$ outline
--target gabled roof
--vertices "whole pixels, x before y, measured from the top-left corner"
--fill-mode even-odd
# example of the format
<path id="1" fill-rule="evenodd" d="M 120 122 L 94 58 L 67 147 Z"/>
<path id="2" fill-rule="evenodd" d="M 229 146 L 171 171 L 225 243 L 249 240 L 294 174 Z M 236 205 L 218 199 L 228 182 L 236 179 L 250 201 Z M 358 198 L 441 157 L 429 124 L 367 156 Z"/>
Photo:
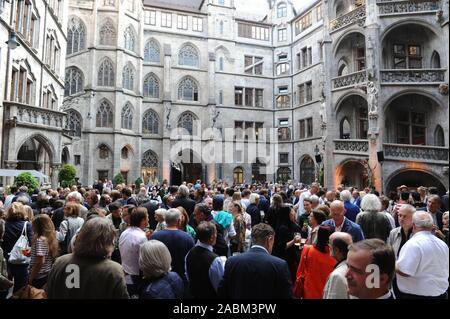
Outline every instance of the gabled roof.
<path id="1" fill-rule="evenodd" d="M 204 2 L 204 0 L 152 0 L 144 0 L 143 3 L 147 6 L 158 7 L 177 10 L 190 11 L 199 12 Z"/>

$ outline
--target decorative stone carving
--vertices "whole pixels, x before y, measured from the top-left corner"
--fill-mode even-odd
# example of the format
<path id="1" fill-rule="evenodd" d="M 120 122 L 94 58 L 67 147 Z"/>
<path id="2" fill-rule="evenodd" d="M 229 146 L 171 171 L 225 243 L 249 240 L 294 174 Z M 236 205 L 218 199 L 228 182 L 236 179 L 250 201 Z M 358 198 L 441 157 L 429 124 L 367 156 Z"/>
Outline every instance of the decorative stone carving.
<path id="1" fill-rule="evenodd" d="M 166 118 L 166 129 L 170 129 L 171 128 L 170 121 L 171 108 L 171 104 L 170 102 L 166 102 L 165 104 L 164 102 L 164 107 Z"/>
<path id="2" fill-rule="evenodd" d="M 437 69 L 393 69 L 391 70 L 381 70 L 381 81 L 385 83 L 434 83 L 443 82 L 445 78 L 445 70 Z"/>
<path id="3" fill-rule="evenodd" d="M 378 2 L 379 10 L 379 14 L 396 14 L 413 12 L 417 12 L 432 11 L 439 10 L 439 0 L 411 0 L 409 1 L 388 1 Z"/>
<path id="4" fill-rule="evenodd" d="M 414 159 L 427 160 L 448 161 L 449 157 L 449 150 L 445 148 L 439 147 L 424 146 L 412 145 L 388 144 L 384 144 L 384 151 L 386 156 L 394 157 L 404 159 Z"/>
<path id="5" fill-rule="evenodd" d="M 335 140 L 335 150 L 338 151 L 362 152 L 368 152 L 369 146 L 368 141 L 366 140 Z"/>
<path id="6" fill-rule="evenodd" d="M 65 113 L 48 109 L 20 104 L 11 104 L 8 106 L 10 109 L 10 115 L 11 119 L 15 119 L 16 124 L 20 124 L 20 122 L 34 124 L 39 125 L 50 126 L 56 128 L 64 129 L 65 117 Z"/>
<path id="7" fill-rule="evenodd" d="M 443 95 L 448 95 L 449 87 L 450 86 L 446 83 L 443 83 L 439 85 L 439 93 Z"/>
<path id="8" fill-rule="evenodd" d="M 330 22 L 330 31 L 332 32 L 338 29 L 345 27 L 354 23 L 356 23 L 364 25 L 366 16 L 366 9 L 365 5 L 360 5 L 360 6 L 353 10 L 331 21 Z"/>
<path id="9" fill-rule="evenodd" d="M 338 77 L 332 79 L 333 87 L 335 89 L 343 87 L 351 86 L 359 84 L 365 82 L 367 79 L 367 75 L 366 70 L 356 72 L 352 73 Z"/>
<path id="10" fill-rule="evenodd" d="M 370 80 L 367 84 L 367 99 L 369 115 L 377 115 L 378 113 L 378 90 L 375 83 L 371 81 Z"/>

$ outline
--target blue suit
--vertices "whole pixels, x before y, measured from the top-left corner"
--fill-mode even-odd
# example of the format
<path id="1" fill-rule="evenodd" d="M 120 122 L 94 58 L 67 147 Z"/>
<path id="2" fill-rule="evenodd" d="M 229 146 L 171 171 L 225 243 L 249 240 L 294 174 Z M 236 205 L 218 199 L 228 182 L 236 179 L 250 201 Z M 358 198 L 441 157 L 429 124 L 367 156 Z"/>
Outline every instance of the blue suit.
<path id="1" fill-rule="evenodd" d="M 219 285 L 218 293 L 220 298 L 235 299 L 281 299 L 292 298 L 292 283 L 290 277 L 290 273 L 286 261 L 271 255 L 261 247 L 253 247 L 245 253 L 231 257 L 227 260 L 223 279 Z"/>
<path id="2" fill-rule="evenodd" d="M 345 217 L 341 231 L 341 232 L 345 232 L 351 235 L 353 239 L 353 243 L 354 242 L 360 241 L 365 239 L 362 231 L 360 226 L 357 224 L 351 221 L 347 218 Z M 331 227 L 335 228 L 335 223 L 333 219 L 330 219 L 323 222 L 322 225 Z"/>
<path id="3" fill-rule="evenodd" d="M 360 212 L 360 208 L 357 205 L 353 204 L 349 201 L 345 201 L 344 204 L 344 206 L 346 210 L 345 217 L 349 219 L 353 222 L 356 222 L 356 217 L 359 212 Z"/>

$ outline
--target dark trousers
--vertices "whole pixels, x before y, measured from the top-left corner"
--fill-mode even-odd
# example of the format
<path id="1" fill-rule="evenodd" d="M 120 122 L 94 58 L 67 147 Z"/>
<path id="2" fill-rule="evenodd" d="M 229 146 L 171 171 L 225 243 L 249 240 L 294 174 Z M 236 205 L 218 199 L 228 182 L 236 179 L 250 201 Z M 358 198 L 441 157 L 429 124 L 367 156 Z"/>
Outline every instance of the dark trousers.
<path id="1" fill-rule="evenodd" d="M 10 280 L 14 280 L 13 294 L 21 288 L 27 285 L 28 279 L 28 264 L 14 264 L 8 263 L 7 265 L 9 277 Z"/>
<path id="2" fill-rule="evenodd" d="M 39 289 L 42 289 L 47 282 L 48 276 L 46 276 L 38 279 L 34 279 L 32 282 L 32 286 Z"/>

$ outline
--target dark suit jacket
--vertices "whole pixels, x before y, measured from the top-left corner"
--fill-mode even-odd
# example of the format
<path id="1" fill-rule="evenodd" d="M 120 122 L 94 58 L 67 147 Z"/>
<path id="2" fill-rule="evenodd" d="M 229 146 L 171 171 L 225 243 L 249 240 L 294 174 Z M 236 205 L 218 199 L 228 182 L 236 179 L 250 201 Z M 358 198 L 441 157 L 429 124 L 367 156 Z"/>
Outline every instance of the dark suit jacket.
<path id="1" fill-rule="evenodd" d="M 150 201 L 149 201 L 139 206 L 142 207 L 143 207 L 147 209 L 149 220 L 149 225 L 150 229 L 155 229 L 158 222 L 156 221 L 155 216 L 155 212 L 159 207 L 157 203 Z"/>
<path id="2" fill-rule="evenodd" d="M 172 203 L 172 207 L 175 208 L 180 206 L 184 208 L 188 214 L 191 219 L 191 217 L 192 213 L 193 214 L 196 203 L 194 200 L 188 198 L 184 198 L 176 197 Z"/>
<path id="3" fill-rule="evenodd" d="M 270 255 L 263 249 L 259 247 L 253 247 L 247 252 L 236 256 L 230 257 L 226 263 L 224 276 L 219 286 L 218 293 L 221 298 L 242 299 L 283 299 L 292 298 L 292 284 L 288 267 L 286 261 Z"/>

